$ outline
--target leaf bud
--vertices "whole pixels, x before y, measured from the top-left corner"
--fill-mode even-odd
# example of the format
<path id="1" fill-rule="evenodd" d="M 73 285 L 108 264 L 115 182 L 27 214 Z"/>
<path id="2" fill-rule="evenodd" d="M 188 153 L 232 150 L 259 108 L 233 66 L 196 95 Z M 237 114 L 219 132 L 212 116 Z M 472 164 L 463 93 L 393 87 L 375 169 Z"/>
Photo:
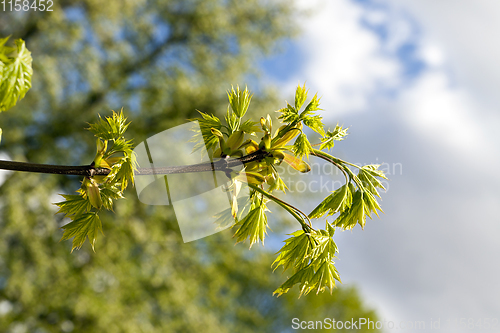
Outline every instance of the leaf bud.
<path id="1" fill-rule="evenodd" d="M 226 143 L 226 144 L 232 151 L 237 150 L 239 146 L 243 143 L 244 137 L 244 132 L 242 131 L 237 131 L 230 135 Z"/>

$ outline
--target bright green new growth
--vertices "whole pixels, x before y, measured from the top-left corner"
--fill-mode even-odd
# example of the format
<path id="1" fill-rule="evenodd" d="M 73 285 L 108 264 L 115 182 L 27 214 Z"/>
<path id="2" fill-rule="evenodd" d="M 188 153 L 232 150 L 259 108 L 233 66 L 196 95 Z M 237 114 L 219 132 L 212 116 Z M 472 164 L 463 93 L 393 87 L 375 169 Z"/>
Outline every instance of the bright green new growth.
<path id="1" fill-rule="evenodd" d="M 33 71 L 31 54 L 26 47 L 24 41 L 20 39 L 16 40 L 15 43 L 16 47 L 10 47 L 5 45 L 10 37 L 0 38 L 0 112 L 5 111 L 15 106 L 18 100 L 22 99 L 31 87 L 31 79 Z M 1 143 L 2 130 L 0 127 L 0 141 Z"/>
<path id="2" fill-rule="evenodd" d="M 104 119 L 100 117 L 98 121 L 88 128 L 97 138 L 97 152 L 93 163 L 95 167 L 106 168 L 110 169 L 110 173 L 106 176 L 85 177 L 79 190 L 77 190 L 78 195 L 62 195 L 66 200 L 56 204 L 60 208 L 58 213 L 63 213 L 73 221 L 63 226 L 64 232 L 62 240 L 73 238 L 72 250 L 81 248 L 88 236 L 93 250 L 98 232 L 103 230 L 98 214 L 101 209 L 113 210 L 113 200 L 123 198 L 123 192 L 129 183 L 133 183 L 134 175 L 133 171 L 137 166 L 131 140 L 126 140 L 123 135 L 129 124 L 124 116 L 123 112 L 117 113 L 113 111 L 112 116 Z"/>
<path id="3" fill-rule="evenodd" d="M 317 95 L 301 110 L 307 99 L 308 92 L 304 86 L 299 85 L 296 90 L 294 107 L 287 103 L 286 107 L 279 110 L 280 127 L 273 130 L 273 124 L 269 115 L 260 119 L 260 123 L 242 119 L 249 105 L 251 96 L 247 89 L 243 91 L 233 88 L 228 93 L 230 105 L 225 118 L 225 125 L 218 117 L 200 112 L 202 117 L 196 119 L 200 127 L 194 129 L 195 133 L 192 141 L 196 143 L 195 150 L 205 146 L 212 153 L 212 158 L 237 157 L 260 152 L 265 156 L 260 160 L 247 163 L 243 171 L 231 177 L 231 186 L 233 197 L 231 209 L 217 215 L 217 223 L 221 226 L 227 225 L 232 216 L 237 222 L 232 225 L 236 230 L 234 236 L 237 242 L 249 240 L 250 246 L 259 242 L 263 243 L 268 226 L 266 213 L 268 203 L 274 202 L 293 216 L 301 224 L 301 229 L 291 234 L 291 238 L 287 239 L 273 266 L 292 270 L 292 275 L 274 293 L 280 296 L 298 283 L 301 295 L 312 291 L 323 292 L 328 286 L 330 293 L 335 286 L 335 280 L 340 281 L 339 275 L 334 265 L 335 253 L 339 251 L 332 238 L 336 227 L 346 230 L 352 229 L 358 223 L 363 229 L 368 215 L 382 211 L 376 199 L 379 195 L 377 188 L 385 189 L 379 178 L 387 179 L 377 165 L 368 165 L 361 167 L 337 158 L 323 151 L 333 149 L 335 141 L 344 141 L 348 130 L 338 125 L 332 130 L 325 131 L 321 116 L 314 112 L 321 110 Z M 308 159 L 311 155 L 318 157 L 331 163 L 341 170 L 345 177 L 346 183 L 327 197 L 308 215 L 273 195 L 272 191 L 281 191 L 285 193 L 287 186 L 275 168 L 283 162 L 302 172 L 310 171 L 309 165 L 303 160 L 304 156 Z M 241 183 L 246 183 L 250 189 L 250 198 L 240 210 L 236 198 L 241 188 Z M 326 230 L 314 229 L 311 219 L 325 216 L 337 215 L 333 222 L 326 222 Z M 312 145 L 303 129 L 304 125 L 322 136 L 319 143 Z M 249 138 L 245 140 L 244 133 L 255 137 L 257 132 L 260 136 L 260 141 Z M 351 166 L 358 169 L 357 175 L 352 171 Z M 287 144 L 295 137 L 293 145 Z M 236 135 L 238 144 L 234 144 Z"/>
<path id="4" fill-rule="evenodd" d="M 5 45 L 10 37 L 0 38 L 0 112 L 5 111 L 11 108 L 16 104 L 18 100 L 22 99 L 31 87 L 31 79 L 33 74 L 31 53 L 27 49 L 23 40 L 19 39 L 15 41 L 16 47 L 10 47 Z"/>
<path id="5" fill-rule="evenodd" d="M 333 238 L 336 227 L 347 230 L 359 224 L 363 229 L 367 217 L 381 209 L 376 199 L 379 195 L 377 188 L 385 189 L 380 179 L 387 179 L 377 164 L 360 167 L 337 158 L 323 151 L 333 149 L 335 141 L 344 141 L 348 130 L 337 125 L 333 131 L 325 131 L 321 116 L 314 113 L 319 110 L 319 99 L 316 94 L 301 112 L 309 91 L 299 85 L 296 90 L 294 107 L 287 103 L 286 107 L 279 110 L 281 123 L 274 131 L 271 116 L 261 117 L 258 122 L 242 119 L 247 112 L 252 96 L 247 89 L 232 88 L 228 93 L 229 103 L 224 124 L 218 117 L 200 112 L 202 118 L 197 119 L 199 127 L 191 141 L 196 143 L 194 151 L 206 146 L 214 159 L 229 156 L 236 158 L 251 154 L 261 153 L 262 158 L 245 164 L 245 169 L 241 173 L 233 172 L 230 176 L 232 199 L 230 209 L 216 215 L 219 227 L 233 224 L 237 243 L 249 239 L 250 245 L 264 241 L 268 226 L 267 205 L 273 202 L 285 210 L 300 223 L 301 229 L 289 235 L 272 266 L 292 271 L 291 275 L 274 293 L 281 296 L 295 285 L 299 285 L 300 295 L 313 291 L 322 292 L 328 287 L 331 292 L 340 278 L 333 261 L 338 250 Z M 134 179 L 134 171 L 137 167 L 132 142 L 123 137 L 129 124 L 122 113 L 113 112 L 111 117 L 101 118 L 88 128 L 97 138 L 97 149 L 93 164 L 97 168 L 106 168 L 111 171 L 105 176 L 85 177 L 76 195 L 63 195 L 66 201 L 55 203 L 71 222 L 63 226 L 64 232 L 61 240 L 73 238 L 72 250 L 81 248 L 87 238 L 94 249 L 98 231 L 102 231 L 102 224 L 98 214 L 102 209 L 113 210 L 113 200 L 123 198 L 123 192 Z M 346 183 L 327 197 L 308 215 L 271 193 L 279 191 L 286 192 L 287 186 L 275 167 L 284 162 L 293 168 L 304 173 L 312 169 L 303 159 L 313 155 L 331 163 L 343 172 Z M 9 109 L 22 99 L 31 86 L 31 56 L 22 40 L 16 40 L 16 48 L 5 46 L 8 38 L 0 39 L 0 112 Z M 325 230 L 313 228 L 311 219 L 337 215 L 332 223 L 327 221 Z M 320 143 L 312 144 L 303 130 L 305 126 L 321 135 Z M 237 197 L 244 183 L 250 188 L 250 197 L 244 200 Z M 259 142 L 244 137 L 261 135 Z M 353 167 L 358 169 L 357 175 L 352 171 Z M 293 145 L 287 144 L 295 138 Z"/>

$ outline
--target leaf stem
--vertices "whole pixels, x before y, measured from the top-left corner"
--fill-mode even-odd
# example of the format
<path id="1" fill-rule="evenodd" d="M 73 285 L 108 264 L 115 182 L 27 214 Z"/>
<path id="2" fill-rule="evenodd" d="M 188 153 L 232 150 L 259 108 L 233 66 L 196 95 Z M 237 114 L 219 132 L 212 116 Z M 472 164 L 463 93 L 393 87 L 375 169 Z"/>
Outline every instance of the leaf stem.
<path id="1" fill-rule="evenodd" d="M 342 171 L 345 177 L 346 181 L 346 183 L 349 183 L 349 179 L 352 178 L 351 172 L 349 168 L 345 168 L 340 164 L 345 163 L 347 163 L 329 154 L 317 149 L 313 149 L 313 150 L 310 154 L 314 156 L 316 156 L 325 160 L 335 165 L 338 169 Z M 347 174 L 346 169 L 350 174 L 350 175 Z"/>
<path id="2" fill-rule="evenodd" d="M 248 186 L 270 199 L 279 205 L 286 210 L 302 225 L 302 229 L 307 233 L 314 229 L 309 218 L 301 211 L 297 208 L 283 201 L 275 196 L 256 186 L 252 184 L 248 184 Z M 297 213 L 297 212 L 305 217 L 309 223 L 309 225 L 304 222 L 304 218 L 301 218 Z"/>

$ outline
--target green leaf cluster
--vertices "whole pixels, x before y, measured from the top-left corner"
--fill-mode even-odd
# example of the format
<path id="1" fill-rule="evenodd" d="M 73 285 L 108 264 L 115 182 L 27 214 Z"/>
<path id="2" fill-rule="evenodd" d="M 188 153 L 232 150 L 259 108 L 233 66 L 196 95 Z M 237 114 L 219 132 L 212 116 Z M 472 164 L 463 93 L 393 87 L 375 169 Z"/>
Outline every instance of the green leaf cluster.
<path id="1" fill-rule="evenodd" d="M 132 141 L 124 138 L 124 134 L 129 125 L 121 110 L 119 113 L 113 111 L 111 117 L 101 118 L 95 123 L 89 125 L 89 129 L 97 138 L 97 151 L 93 163 L 94 167 L 110 169 L 109 175 L 103 176 L 85 177 L 77 195 L 62 195 L 66 200 L 56 204 L 60 208 L 58 212 L 73 220 L 62 227 L 64 231 L 62 240 L 73 238 L 72 250 L 81 248 L 87 238 L 94 250 L 98 229 L 102 231 L 102 227 L 98 213 L 102 208 L 113 211 L 113 200 L 123 198 L 123 192 L 129 184 L 134 182 L 134 171 L 137 167 Z"/>
<path id="2" fill-rule="evenodd" d="M 15 41 L 15 47 L 10 47 L 5 45 L 10 37 L 0 38 L 0 112 L 5 111 L 16 105 L 17 101 L 23 98 L 31 87 L 31 81 L 33 72 L 32 67 L 32 57 L 23 40 L 19 39 Z"/>
<path id="3" fill-rule="evenodd" d="M 320 97 L 319 99 L 316 93 L 314 96 L 301 113 L 301 109 L 307 99 L 308 91 L 305 87 L 305 83 L 301 88 L 300 83 L 296 89 L 295 98 L 295 102 L 293 107 L 287 103 L 287 107 L 277 111 L 281 113 L 279 117 L 290 129 L 299 124 L 303 124 L 324 137 L 325 134 L 324 125 L 321 116 L 315 113 L 315 111 L 320 111 Z M 300 158 L 304 156 L 308 157 L 312 150 L 312 146 L 307 137 L 308 136 L 303 133 L 297 137 L 293 147 L 293 151 L 296 156 Z"/>
<path id="4" fill-rule="evenodd" d="M 198 111 L 202 118 L 189 119 L 192 121 L 197 121 L 198 125 L 195 124 L 191 130 L 195 133 L 190 141 L 195 143 L 193 150 L 193 152 L 198 150 L 205 146 L 207 150 L 214 150 L 218 143 L 218 139 L 216 135 L 214 135 L 211 129 L 214 128 L 220 131 L 222 127 L 221 121 L 217 116 L 211 115 Z"/>
<path id="5" fill-rule="evenodd" d="M 212 159 L 229 156 L 236 158 L 261 152 L 263 156 L 260 160 L 250 161 L 241 172 L 233 172 L 230 186 L 233 198 L 231 208 L 217 215 L 217 223 L 222 226 L 232 225 L 237 229 L 234 235 L 237 243 L 248 239 L 251 247 L 254 243 L 263 242 L 269 225 L 266 213 L 268 204 L 275 203 L 286 211 L 299 222 L 302 229 L 291 235 L 273 265 L 293 270 L 293 274 L 274 294 L 281 295 L 298 283 L 301 296 L 312 291 L 321 292 L 327 288 L 332 289 L 340 278 L 333 261 L 337 248 L 332 238 L 336 227 L 346 230 L 351 229 L 358 224 L 364 229 L 366 218 L 382 210 L 376 199 L 379 195 L 377 188 L 385 189 L 380 179 L 387 179 L 376 165 L 358 166 L 333 156 L 322 150 L 331 150 L 334 146 L 334 142 L 344 140 L 348 129 L 338 125 L 332 130 L 325 131 L 321 116 L 315 112 L 321 110 L 317 94 L 306 104 L 308 93 L 305 85 L 296 88 L 294 106 L 286 102 L 286 107 L 278 110 L 280 123 L 278 128 L 273 131 L 273 120 L 269 115 L 260 118 L 260 130 L 257 122 L 249 120 L 242 122 L 241 116 L 246 113 L 251 96 L 247 89 L 243 91 L 231 89 L 228 93 L 229 101 L 228 110 L 224 122 L 217 117 L 200 112 L 202 117 L 198 119 L 200 129 L 193 139 L 199 148 L 204 145 L 212 151 Z M 311 155 L 324 159 L 342 171 L 345 177 L 345 184 L 331 193 L 308 215 L 297 208 L 275 196 L 273 192 L 285 192 L 287 185 L 280 175 L 277 166 L 284 163 L 301 172 L 307 172 L 311 170 L 310 166 L 303 160 L 304 156 L 309 159 Z M 241 208 L 236 196 L 242 185 L 238 183 L 246 183 L 250 190 L 250 208 L 247 203 Z M 327 222 L 326 230 L 314 229 L 311 219 L 320 218 L 326 214 L 335 218 L 333 222 Z M 303 130 L 304 126 L 321 135 L 320 142 L 313 145 Z M 245 138 L 246 133 L 260 137 L 260 142 Z M 351 168 L 359 169 L 356 175 Z M 287 144 L 295 138 L 293 145 Z"/>
<path id="6" fill-rule="evenodd" d="M 312 291 L 323 292 L 327 287 L 332 292 L 336 284 L 335 280 L 341 282 L 337 269 L 335 268 L 333 260 L 338 249 L 333 239 L 335 228 L 327 222 L 326 225 L 326 230 L 313 230 L 307 233 L 302 230 L 292 233 L 290 238 L 285 240 L 285 244 L 280 250 L 276 259 L 273 263 L 274 269 L 283 266 L 284 271 L 291 269 L 294 273 L 273 293 L 279 296 L 288 292 L 294 285 L 299 284 L 300 295 L 306 295 Z"/>
<path id="7" fill-rule="evenodd" d="M 328 130 L 325 134 L 321 139 L 320 151 L 324 149 L 329 150 L 333 148 L 334 146 L 335 141 L 340 141 L 344 140 L 347 135 L 347 128 L 343 128 L 343 127 L 337 124 L 334 130 L 332 131 Z"/>
<path id="8" fill-rule="evenodd" d="M 228 93 L 229 102 L 234 113 L 238 118 L 242 118 L 247 111 L 252 97 L 248 90 L 246 86 L 244 91 L 241 91 L 238 85 L 235 91 L 233 86 Z"/>
<path id="9" fill-rule="evenodd" d="M 238 228 L 233 236 L 236 237 L 236 242 L 242 242 L 248 239 L 250 243 L 250 249 L 252 245 L 260 241 L 263 245 L 264 243 L 265 234 L 267 234 L 268 223 L 266 213 L 268 210 L 262 199 L 257 205 L 252 205 L 252 209 L 246 214 L 244 218 L 234 225 Z"/>
<path id="10" fill-rule="evenodd" d="M 381 170 L 378 169 L 380 165 L 367 165 L 360 167 L 355 165 L 335 158 L 325 153 L 321 156 L 329 156 L 344 172 L 346 176 L 346 184 L 336 190 L 322 201 L 309 215 L 310 218 L 319 218 L 326 214 L 331 215 L 338 213 L 340 214 L 333 223 L 336 226 L 348 230 L 359 224 L 363 229 L 366 222 L 366 217 L 372 218 L 372 213 L 378 216 L 378 211 L 383 212 L 375 197 L 380 197 L 377 188 L 385 189 L 379 178 L 387 179 Z M 348 165 L 358 168 L 358 173 L 356 176 L 348 167 Z"/>
<path id="11" fill-rule="evenodd" d="M 331 215 L 339 212 L 343 212 L 349 208 L 352 204 L 353 199 L 352 194 L 354 191 L 354 186 L 350 183 L 344 185 L 336 190 L 322 201 L 309 215 L 310 218 L 321 218 L 324 214 Z"/>
<path id="12" fill-rule="evenodd" d="M 248 109 L 251 97 L 247 89 L 243 91 L 231 89 L 228 93 L 229 103 L 224 119 L 201 112 L 192 141 L 196 143 L 195 150 L 205 146 L 211 153 L 211 159 L 229 157 L 240 158 L 246 155 L 261 153 L 261 158 L 246 163 L 243 170 L 228 173 L 229 185 L 225 190 L 231 198 L 231 208 L 215 215 L 217 225 L 221 228 L 231 226 L 236 229 L 234 236 L 237 242 L 249 241 L 251 247 L 260 241 L 263 245 L 268 227 L 267 206 L 273 202 L 289 213 L 300 225 L 300 230 L 292 234 L 278 254 L 273 266 L 291 270 L 293 274 L 274 292 L 279 296 L 287 292 L 298 283 L 301 296 L 313 291 L 317 293 L 334 288 L 340 277 L 334 265 L 335 253 L 339 251 L 333 239 L 335 228 L 351 229 L 358 224 L 363 228 L 367 218 L 382 211 L 376 199 L 379 195 L 377 188 L 385 189 L 380 179 L 387 179 L 377 165 L 358 166 L 335 157 L 321 150 L 333 148 L 333 142 L 344 140 L 348 130 L 337 125 L 333 131 L 325 131 L 321 117 L 314 112 L 320 110 L 316 94 L 301 112 L 307 98 L 306 85 L 297 87 L 294 106 L 287 104 L 286 108 L 280 110 L 281 126 L 273 131 L 273 120 L 269 115 L 258 122 L 241 119 Z M 88 237 L 94 250 L 97 233 L 102 227 L 98 214 L 101 209 L 112 210 L 114 200 L 122 198 L 124 190 L 133 179 L 133 171 L 136 165 L 132 142 L 126 140 L 123 136 L 129 124 L 123 114 L 114 112 L 111 117 L 101 118 L 88 128 L 97 138 L 97 149 L 93 164 L 97 167 L 110 169 L 108 176 L 85 177 L 77 195 L 63 196 L 67 200 L 57 204 L 60 208 L 59 212 L 66 214 L 72 221 L 64 226 L 63 239 L 73 238 L 73 249 L 81 247 Z M 329 161 L 343 172 L 347 182 L 328 196 L 308 215 L 299 209 L 275 196 L 273 192 L 285 192 L 287 185 L 280 175 L 277 167 L 283 162 L 301 172 L 308 172 L 311 168 L 302 158 L 313 156 Z M 337 216 L 330 224 L 327 220 L 325 230 L 314 228 L 311 219 L 325 216 Z M 305 126 L 322 135 L 321 142 L 313 145 L 302 130 Z M 248 186 L 250 195 L 247 199 L 237 198 L 243 186 Z M 260 142 L 253 140 L 251 136 L 260 137 Z M 351 168 L 359 169 L 356 175 Z M 294 145 L 287 144 L 295 138 Z M 320 146 L 319 150 L 313 146 Z"/>

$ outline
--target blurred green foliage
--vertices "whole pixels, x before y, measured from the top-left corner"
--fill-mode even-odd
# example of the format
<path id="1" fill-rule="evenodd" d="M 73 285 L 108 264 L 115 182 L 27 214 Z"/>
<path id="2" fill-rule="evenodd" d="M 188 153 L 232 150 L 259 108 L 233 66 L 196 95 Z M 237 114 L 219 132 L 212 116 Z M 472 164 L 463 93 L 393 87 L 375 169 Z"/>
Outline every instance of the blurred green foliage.
<path id="1" fill-rule="evenodd" d="M 11 173 L 0 189 L 0 332 L 271 332 L 290 331 L 293 317 L 305 320 L 375 318 L 374 312 L 365 308 L 354 289 L 341 287 L 330 294 L 312 295 L 298 299 L 295 292 L 278 298 L 270 296 L 282 275 L 270 272 L 273 255 L 262 249 L 247 250 L 247 246 L 235 246 L 229 230 L 189 244 L 183 243 L 171 208 L 163 206 L 149 206 L 139 203 L 134 192 L 128 190 L 127 200 L 117 202 L 115 212 L 101 215 L 105 237 L 100 238 L 97 255 L 87 246 L 70 254 L 70 242 L 59 242 L 63 231 L 58 228 L 67 223 L 52 203 L 60 200 L 56 193 L 71 193 L 79 187 L 80 177 Z M 0 123 L 4 133 L 1 149 L 17 161 L 75 165 L 90 164 L 95 153 L 95 139 L 83 130 L 87 122 L 96 121 L 98 113 L 109 116 L 110 110 L 124 108 L 132 124 L 127 132 L 137 142 L 195 116 L 195 109 L 221 115 L 227 108 L 225 91 L 232 84 L 253 80 L 262 83 L 253 65 L 257 58 L 275 50 L 280 39 L 291 37 L 296 30 L 294 18 L 298 14 L 289 1 L 228 0 L 150 1 L 61 0 L 54 2 L 53 12 L 24 12 L 1 14 L 0 35 L 23 39 L 33 56 L 33 88 L 13 110 L 0 114 Z M 265 88 L 253 97 L 254 110 L 272 110 L 272 89 Z"/>

